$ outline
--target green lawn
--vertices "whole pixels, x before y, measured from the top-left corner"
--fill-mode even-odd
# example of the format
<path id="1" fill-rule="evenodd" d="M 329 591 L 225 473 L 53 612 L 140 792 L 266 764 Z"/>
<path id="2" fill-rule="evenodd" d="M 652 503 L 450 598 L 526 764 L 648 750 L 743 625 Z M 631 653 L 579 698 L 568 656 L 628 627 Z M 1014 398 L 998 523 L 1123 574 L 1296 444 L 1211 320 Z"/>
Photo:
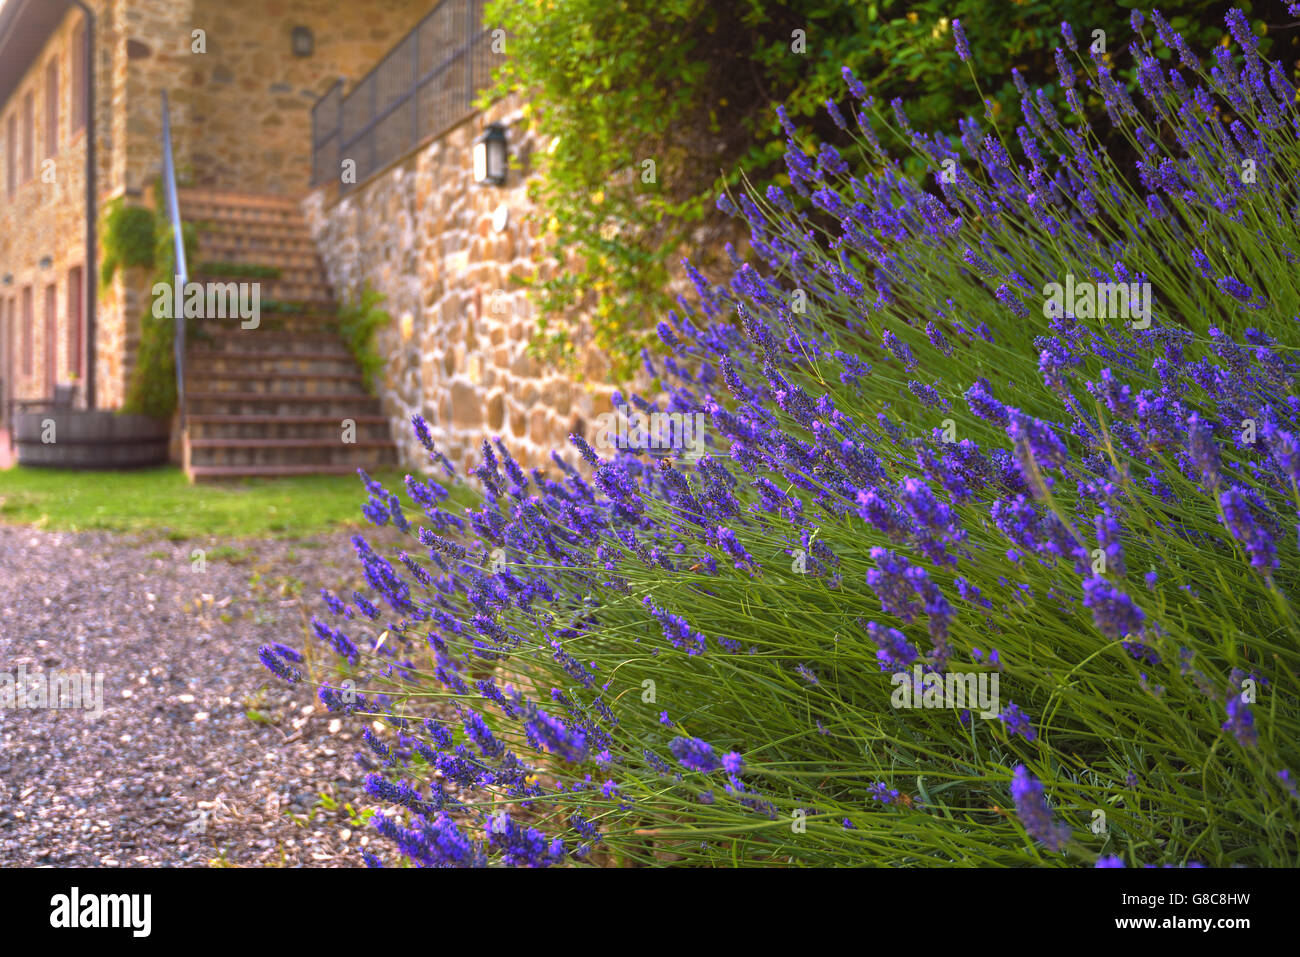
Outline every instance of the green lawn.
<path id="1" fill-rule="evenodd" d="M 16 467 L 0 472 L 0 522 L 66 530 L 102 529 L 162 536 L 173 540 L 217 536 L 228 538 L 261 537 L 296 538 L 368 524 L 359 510 L 368 497 L 357 475 L 319 476 L 235 482 L 219 485 L 190 485 L 177 467 L 129 471 L 69 471 Z M 391 490 L 402 493 L 401 472 L 373 474 Z"/>

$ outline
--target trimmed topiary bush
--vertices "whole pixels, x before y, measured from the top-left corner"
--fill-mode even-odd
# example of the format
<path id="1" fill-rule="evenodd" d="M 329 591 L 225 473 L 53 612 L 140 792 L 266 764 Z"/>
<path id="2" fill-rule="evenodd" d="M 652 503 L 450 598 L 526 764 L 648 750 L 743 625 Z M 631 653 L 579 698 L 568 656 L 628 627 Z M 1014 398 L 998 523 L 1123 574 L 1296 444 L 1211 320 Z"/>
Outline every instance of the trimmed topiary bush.
<path id="1" fill-rule="evenodd" d="M 1300 338 L 1300 114 L 1285 73 L 1262 60 L 1240 15 L 1227 19 L 1237 46 L 1201 60 L 1160 17 L 1134 18 L 1138 100 L 1065 34 L 1062 70 L 1100 93 L 1114 128 L 1140 151 L 1135 190 L 1096 140 L 1074 96 L 1075 124 L 1027 88 L 1024 125 L 1014 130 L 963 120 L 959 142 L 912 133 L 902 108 L 881 110 L 846 70 L 857 109 L 832 117 L 857 139 L 855 155 L 805 145 L 785 115 L 791 190 L 772 188 L 721 203 L 748 221 L 761 264 L 741 264 L 726 288 L 698 279 L 698 298 L 662 323 L 664 402 L 632 397 L 611 455 L 574 436 L 585 471 L 554 455 L 559 474 L 525 473 L 500 444 L 483 444 L 482 502 L 455 515 L 439 483 L 407 477 L 408 505 L 367 477 L 367 518 L 419 541 L 389 557 L 357 535 L 368 594 L 324 595 L 330 613 L 310 624 L 327 657 L 267 645 L 262 660 L 286 679 L 314 681 L 325 704 L 364 719 L 369 792 L 391 808 L 374 819 L 390 850 L 419 865 L 634 863 L 825 865 L 1295 865 L 1300 810 L 1300 618 L 1296 615 L 1300 448 L 1296 353 Z M 888 124 L 930 168 L 923 181 L 907 177 L 876 143 Z M 703 413 L 711 429 L 701 457 L 683 423 Z M 417 417 L 415 431 L 449 478 L 453 471 Z M 1005 141 L 1014 135 L 1028 160 L 1013 165 Z"/>

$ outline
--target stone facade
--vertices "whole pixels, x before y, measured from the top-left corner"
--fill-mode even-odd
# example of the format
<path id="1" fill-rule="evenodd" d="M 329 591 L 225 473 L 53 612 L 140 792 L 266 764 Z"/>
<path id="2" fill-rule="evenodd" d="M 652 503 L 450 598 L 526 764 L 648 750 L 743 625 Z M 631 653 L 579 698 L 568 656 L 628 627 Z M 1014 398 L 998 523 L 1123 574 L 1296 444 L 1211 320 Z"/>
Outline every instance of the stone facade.
<path id="1" fill-rule="evenodd" d="M 169 90 L 175 159 L 180 182 L 244 192 L 302 196 L 310 179 L 311 106 L 341 75 L 357 80 L 432 7 L 430 0 L 89 0 L 96 17 L 96 81 L 97 219 L 114 198 L 138 205 L 161 168 L 161 92 Z M 47 356 L 53 351 L 56 383 L 85 379 L 85 360 L 76 370 L 76 292 L 70 290 L 71 270 L 85 267 L 85 134 L 72 131 L 73 38 L 82 17 L 73 6 L 31 59 L 23 79 L 0 107 L 0 374 L 7 399 L 48 398 Z M 99 290 L 95 356 L 97 406 L 120 406 L 136 353 L 140 318 L 148 304 L 149 276 L 138 269 Z M 46 157 L 46 76 L 51 61 L 58 71 L 59 134 L 56 152 Z M 23 176 L 24 104 L 29 94 L 33 100 L 35 176 Z M 306 25 L 314 34 L 314 53 L 300 58 L 291 51 L 293 27 Z M 19 160 L 17 190 L 9 196 L 5 176 L 9 153 L 17 148 Z M 46 289 L 54 287 L 53 335 L 47 335 Z M 25 290 L 32 290 L 31 331 L 24 313 Z M 8 121 L 13 118 L 17 143 L 10 143 Z M 206 52 L 195 52 L 198 29 Z"/>
<path id="2" fill-rule="evenodd" d="M 188 145 L 189 178 L 194 186 L 299 197 L 307 190 L 311 169 L 311 107 L 338 77 L 356 82 L 434 6 L 430 0 L 193 0 L 192 26 L 206 31 L 207 54 L 189 57 L 188 125 L 195 138 Z M 291 53 L 292 29 L 301 24 L 313 31 L 314 53 L 302 58 Z"/>
<path id="3" fill-rule="evenodd" d="M 440 447 L 455 462 L 471 469 L 477 463 L 482 439 L 499 436 L 521 461 L 540 465 L 552 449 L 566 448 L 569 432 L 587 433 L 595 416 L 612 408 L 607 358 L 592 346 L 584 348 L 580 374 L 575 377 L 537 362 L 526 350 L 535 326 L 529 296 L 511 279 L 549 275 L 554 261 L 542 257 L 541 224 L 525 190 L 533 153 L 541 146 L 524 121 L 518 99 L 511 96 L 454 128 L 339 199 L 331 188 L 312 191 L 303 205 L 331 282 L 341 299 L 357 296 L 364 282 L 385 295 L 394 322 L 377 333 L 377 346 L 388 361 L 380 391 L 404 464 L 424 465 L 428 459 L 410 432 L 410 415 L 424 414 Z M 471 162 L 473 140 L 493 121 L 506 125 L 512 168 L 503 187 L 475 185 Z"/>
<path id="4" fill-rule="evenodd" d="M 87 366 L 84 328 L 80 337 L 79 362 L 76 331 L 69 328 L 69 309 L 84 317 L 85 282 L 76 283 L 77 270 L 85 277 L 85 189 L 86 129 L 73 121 L 74 96 L 73 69 L 81 51 L 75 38 L 83 17 L 75 10 L 66 15 L 31 62 L 21 80 L 0 107 L 0 377 L 4 378 L 0 400 L 49 397 L 50 370 L 56 383 L 84 383 Z M 115 127 L 110 106 L 116 85 L 113 60 L 115 3 L 110 0 L 92 1 L 100 26 L 96 79 L 102 94 L 92 114 L 98 142 L 97 179 L 101 188 L 111 181 Z M 111 402 L 120 374 L 125 329 L 111 322 L 99 324 L 98 379 Z M 49 143 L 48 80 L 52 69 L 56 78 L 55 142 Z M 31 98 L 33 160 L 28 164 L 25 108 Z M 12 156 L 16 170 L 15 191 L 9 192 L 8 171 Z M 47 294 L 53 289 L 53 315 L 47 315 Z"/>
<path id="5" fill-rule="evenodd" d="M 395 321 L 376 336 L 387 360 L 379 390 L 404 465 L 426 464 L 408 426 L 411 414 L 425 415 L 447 455 L 472 468 L 484 437 L 499 436 L 526 462 L 539 464 L 573 432 L 589 436 L 595 417 L 611 409 L 608 360 L 589 342 L 581 315 L 562 317 L 580 351 L 577 373 L 544 365 L 528 354 L 536 325 L 529 296 L 515 280 L 552 278 L 557 265 L 544 249 L 542 223 L 526 192 L 534 154 L 544 147 L 525 121 L 519 98 L 511 96 L 431 139 L 340 198 L 334 186 L 307 191 L 311 173 L 311 107 L 342 76 L 356 83 L 434 7 L 432 0 L 92 0 L 98 20 L 96 128 L 99 218 L 107 201 L 142 203 L 161 167 L 161 93 L 169 90 L 174 148 L 180 185 L 300 198 L 334 291 L 346 301 L 368 283 L 383 294 Z M 75 371 L 68 273 L 84 262 L 84 136 L 71 135 L 71 40 L 80 16 L 73 8 L 53 32 L 13 94 L 0 104 L 0 277 L 12 277 L 0 289 L 0 373 L 14 398 L 49 397 L 44 350 L 53 347 L 58 383 Z M 148 300 L 150 277 L 139 269 L 99 290 L 95 367 L 99 407 L 121 405 Z M 6 196 L 7 120 L 21 112 L 28 93 L 41 105 L 48 61 L 59 63 L 61 132 L 50 183 L 37 176 Z M 472 173 L 472 141 L 493 121 L 507 126 L 512 168 L 503 187 L 475 185 Z M 295 57 L 290 40 L 297 25 L 313 31 L 313 55 Z M 54 335 L 45 337 L 45 290 L 54 286 Z M 34 134 L 39 153 L 44 143 L 44 109 L 37 108 Z M 28 288 L 33 302 L 30 334 L 22 303 Z M 29 334 L 34 355 L 25 361 Z"/>

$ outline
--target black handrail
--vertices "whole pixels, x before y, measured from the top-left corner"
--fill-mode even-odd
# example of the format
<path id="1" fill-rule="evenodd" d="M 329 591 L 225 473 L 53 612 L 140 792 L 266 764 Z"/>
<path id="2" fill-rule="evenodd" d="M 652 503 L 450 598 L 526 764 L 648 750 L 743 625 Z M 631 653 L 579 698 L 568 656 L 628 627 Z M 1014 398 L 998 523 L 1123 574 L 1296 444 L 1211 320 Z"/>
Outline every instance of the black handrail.
<path id="1" fill-rule="evenodd" d="M 167 90 L 162 90 L 162 136 L 163 170 L 162 179 L 173 237 L 175 260 L 175 275 L 172 280 L 179 285 L 182 295 L 188 279 L 187 265 L 183 230 L 177 193 L 172 145 Z M 186 331 L 184 310 L 179 310 L 174 319 L 175 327 L 174 340 L 177 402 L 180 430 L 185 429 L 185 411 L 184 364 L 186 344 Z"/>
<path id="2" fill-rule="evenodd" d="M 341 78 L 312 106 L 312 186 L 335 181 L 344 193 L 398 159 L 474 114 L 474 96 L 491 83 L 492 70 L 505 56 L 491 50 L 493 29 L 481 26 L 483 0 L 442 0 L 344 95 Z M 342 183 L 340 174 L 346 158 L 356 162 L 356 183 Z M 433 52 L 432 57 L 422 53 L 422 47 Z"/>

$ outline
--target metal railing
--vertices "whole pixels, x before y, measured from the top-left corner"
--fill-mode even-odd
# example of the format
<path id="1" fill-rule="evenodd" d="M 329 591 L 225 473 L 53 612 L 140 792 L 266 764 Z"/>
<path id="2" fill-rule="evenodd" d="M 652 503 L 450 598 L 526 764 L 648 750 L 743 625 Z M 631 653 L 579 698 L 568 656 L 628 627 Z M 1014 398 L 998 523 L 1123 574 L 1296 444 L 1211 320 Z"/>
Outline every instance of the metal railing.
<path id="1" fill-rule="evenodd" d="M 483 0 L 443 0 L 364 77 L 344 96 L 345 79 L 340 79 L 312 108 L 312 186 L 338 182 L 341 192 L 348 192 L 367 178 L 473 114 L 475 96 L 491 84 L 493 70 L 505 56 L 492 51 L 492 30 L 481 25 Z M 355 165 L 355 183 L 342 181 L 343 163 L 350 159 Z"/>
<path id="2" fill-rule="evenodd" d="M 162 154 L 163 166 L 162 181 L 165 194 L 168 215 L 173 237 L 176 275 L 173 280 L 184 290 L 188 277 L 184 237 L 177 192 L 172 144 L 167 90 L 162 90 Z M 174 349 L 177 401 L 180 429 L 185 429 L 185 370 L 186 326 L 183 309 L 175 317 Z"/>

